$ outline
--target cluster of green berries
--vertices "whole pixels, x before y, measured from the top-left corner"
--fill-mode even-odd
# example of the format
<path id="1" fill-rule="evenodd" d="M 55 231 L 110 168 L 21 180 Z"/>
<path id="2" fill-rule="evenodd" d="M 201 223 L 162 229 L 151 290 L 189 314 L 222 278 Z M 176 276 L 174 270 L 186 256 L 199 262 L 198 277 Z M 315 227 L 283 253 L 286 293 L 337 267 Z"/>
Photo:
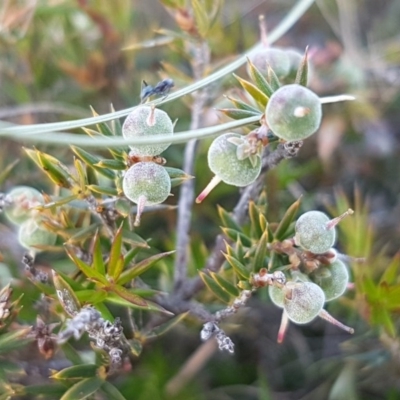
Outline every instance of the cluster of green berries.
<path id="1" fill-rule="evenodd" d="M 322 115 L 321 101 L 317 95 L 303 85 L 297 83 L 281 85 L 278 82 L 278 88 L 268 95 L 269 98 L 263 115 L 261 128 L 252 132 L 246 136 L 241 136 L 235 133 L 226 133 L 216 138 L 212 143 L 208 152 L 208 166 L 215 175 L 208 185 L 198 197 L 196 202 L 201 202 L 216 185 L 221 181 L 237 187 L 247 186 L 256 180 L 261 171 L 261 156 L 263 147 L 268 144 L 267 136 L 265 132 L 269 131 L 274 136 L 286 142 L 296 142 L 304 140 L 316 132 L 320 126 Z M 302 64 L 308 64 L 307 57 L 292 49 L 286 50 L 271 47 L 267 47 L 252 55 L 248 67 L 249 74 L 251 77 L 251 70 L 255 68 L 266 77 L 271 75 L 271 71 L 279 82 L 293 79 Z"/>
<path id="2" fill-rule="evenodd" d="M 124 176 L 122 185 L 124 194 L 128 199 L 137 204 L 137 214 L 135 222 L 135 226 L 139 226 L 141 215 L 145 206 L 159 204 L 165 201 L 170 194 L 171 186 L 171 180 L 169 174 L 163 166 L 153 161 L 161 153 L 168 148 L 170 144 L 149 144 L 130 146 L 131 150 L 130 155 L 134 157 L 136 161 L 126 172 Z M 127 139 L 159 135 L 173 135 L 173 124 L 168 114 L 161 110 L 147 106 L 139 106 L 130 113 L 123 124 L 122 131 L 123 136 Z"/>
<path id="3" fill-rule="evenodd" d="M 42 205 L 44 201 L 42 194 L 37 190 L 31 187 L 25 186 L 17 186 L 12 189 L 5 197 L 4 213 L 10 222 L 18 226 L 19 231 L 18 236 L 20 244 L 32 253 L 37 253 L 41 251 L 43 246 L 51 246 L 55 244 L 57 238 L 56 234 L 46 229 L 42 224 L 42 219 L 35 207 Z"/>
<path id="4" fill-rule="evenodd" d="M 295 225 L 295 231 L 294 244 L 301 252 L 305 252 L 308 260 L 315 259 L 314 267 L 306 270 L 302 273 L 296 273 L 291 276 L 284 285 L 269 285 L 269 292 L 272 302 L 283 309 L 288 319 L 298 324 L 308 323 L 321 314 L 325 303 L 341 296 L 345 291 L 349 282 L 349 274 L 346 265 L 337 258 L 337 251 L 333 249 L 336 239 L 336 226 L 341 219 L 353 212 L 349 210 L 337 218 L 331 219 L 324 213 L 317 211 L 310 211 L 300 216 Z"/>

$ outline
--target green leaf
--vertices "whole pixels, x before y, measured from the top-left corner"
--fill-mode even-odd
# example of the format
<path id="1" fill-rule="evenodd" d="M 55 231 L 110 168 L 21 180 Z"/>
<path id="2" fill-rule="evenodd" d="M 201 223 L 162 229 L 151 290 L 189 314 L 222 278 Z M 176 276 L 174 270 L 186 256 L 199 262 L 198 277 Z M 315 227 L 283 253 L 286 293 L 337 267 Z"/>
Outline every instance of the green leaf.
<path id="1" fill-rule="evenodd" d="M 96 376 L 98 370 L 98 366 L 94 364 L 84 364 L 80 365 L 76 365 L 69 367 L 63 369 L 59 371 L 55 371 L 54 373 L 50 375 L 50 378 L 59 380 L 76 379 L 80 380 L 84 378 L 88 378 Z"/>
<path id="2" fill-rule="evenodd" d="M 81 260 L 73 253 L 72 249 L 69 249 L 66 245 L 66 252 L 67 254 L 80 270 L 89 278 L 93 280 L 97 281 L 106 285 L 108 284 L 108 282 L 106 278 L 96 270 Z"/>
<path id="3" fill-rule="evenodd" d="M 123 242 L 133 247 L 139 247 L 143 249 L 146 249 L 150 247 L 147 242 L 146 240 L 145 240 L 137 234 L 127 229 L 123 229 Z"/>
<path id="4" fill-rule="evenodd" d="M 239 296 L 240 292 L 239 292 L 238 288 L 218 274 L 210 271 L 210 276 L 215 280 L 218 285 L 230 295 L 234 297 L 235 297 Z"/>
<path id="5" fill-rule="evenodd" d="M 380 280 L 380 284 L 387 283 L 385 284 L 391 285 L 395 283 L 397 279 L 400 265 L 400 253 L 397 253 L 393 258 L 391 262 L 386 268 Z"/>
<path id="6" fill-rule="evenodd" d="M 249 69 L 248 67 L 249 74 L 252 80 L 258 88 L 259 89 L 269 98 L 273 94 L 274 90 L 265 78 L 264 76 L 251 61 L 252 60 L 248 59 L 248 63 Z"/>
<path id="7" fill-rule="evenodd" d="M 234 74 L 233 73 L 234 76 L 239 82 L 243 88 L 245 90 L 253 97 L 256 102 L 260 104 L 263 108 L 265 108 L 267 104 L 269 99 L 267 95 L 265 94 L 253 84 L 252 83 L 241 78 Z"/>
<path id="8" fill-rule="evenodd" d="M 87 239 L 91 238 L 96 231 L 101 227 L 101 223 L 100 222 L 96 222 L 92 224 L 83 228 L 73 229 L 64 229 L 64 233 L 71 235 L 68 239 L 67 243 L 70 244 L 80 242 Z"/>
<path id="9" fill-rule="evenodd" d="M 296 83 L 305 87 L 307 86 L 308 82 L 308 75 L 309 71 L 308 60 L 308 46 L 305 51 L 304 56 L 298 68 L 295 80 L 295 84 Z"/>
<path id="10" fill-rule="evenodd" d="M 266 267 L 265 262 L 266 257 L 267 253 L 268 235 L 268 231 L 264 231 L 264 232 L 259 241 L 257 244 L 256 250 L 255 254 L 253 258 L 253 271 L 257 271 L 262 268 Z"/>
<path id="11" fill-rule="evenodd" d="M 0 173 L 0 185 L 2 186 L 7 178 L 16 165 L 18 164 L 20 160 L 19 159 L 15 159 L 15 160 L 5 167 L 4 166 L 2 170 Z"/>
<path id="12" fill-rule="evenodd" d="M 201 37 L 204 38 L 208 32 L 210 26 L 209 25 L 209 18 L 205 9 L 204 4 L 198 0 L 191 0 L 192 7 L 197 29 Z"/>
<path id="13" fill-rule="evenodd" d="M 120 285 L 113 285 L 108 288 L 114 293 L 130 303 L 134 304 L 141 307 L 147 308 L 148 304 L 146 300 L 137 295 L 132 293 L 127 289 Z"/>
<path id="14" fill-rule="evenodd" d="M 110 303 L 121 305 L 121 306 L 150 311 L 156 311 L 161 312 L 167 315 L 175 315 L 161 306 L 149 300 L 141 299 L 143 303 L 144 300 L 146 304 L 143 306 L 123 298 L 120 294 L 110 292 L 107 298 L 107 301 L 112 302 Z M 132 294 L 131 292 L 124 288 L 127 293 L 128 291 L 128 296 Z M 136 298 L 140 297 L 133 294 Z M 97 308 L 101 303 L 95 306 Z"/>
<path id="15" fill-rule="evenodd" d="M 99 132 L 103 134 L 105 136 L 113 136 L 114 134 L 106 123 L 99 123 L 101 124 L 96 124 L 96 126 Z M 93 107 L 90 106 L 90 108 L 92 112 L 93 117 L 96 117 L 100 115 L 95 111 Z"/>
<path id="16" fill-rule="evenodd" d="M 226 303 L 229 303 L 230 299 L 230 295 L 224 290 L 223 290 L 219 284 L 215 281 L 207 274 L 199 270 L 199 274 L 202 280 L 209 290 L 218 298 L 222 301 Z"/>
<path id="17" fill-rule="evenodd" d="M 107 266 L 107 272 L 108 276 L 112 278 L 114 282 L 117 281 L 122 271 L 124 264 L 124 259 L 122 253 L 122 232 L 123 224 L 121 224 L 115 235 L 111 248 L 109 260 Z"/>
<path id="18" fill-rule="evenodd" d="M 87 378 L 82 380 L 74 385 L 66 391 L 60 400 L 82 400 L 93 394 L 98 391 L 100 387 L 104 384 L 104 380 L 98 377 L 93 377 L 91 378 Z"/>
<path id="19" fill-rule="evenodd" d="M 261 114 L 259 110 L 244 102 L 238 99 L 230 97 L 231 96 L 225 96 L 226 98 L 234 104 L 236 108 L 243 110 L 252 112 L 255 114 Z"/>
<path id="20" fill-rule="evenodd" d="M 119 391 L 115 386 L 110 383 L 106 381 L 105 380 L 100 390 L 106 394 L 108 399 L 117 400 L 126 400 L 126 399 Z"/>
<path id="21" fill-rule="evenodd" d="M 124 268 L 126 268 L 132 261 L 136 255 L 140 252 L 141 248 L 137 247 L 135 248 L 131 248 L 124 256 Z"/>
<path id="22" fill-rule="evenodd" d="M 99 231 L 97 231 L 94 238 L 93 255 L 93 260 L 92 264 L 94 269 L 95 269 L 103 276 L 105 275 L 106 271 L 102 253 L 101 248 L 100 238 Z"/>
<path id="23" fill-rule="evenodd" d="M 279 79 L 273 70 L 269 65 L 268 68 L 268 78 L 270 85 L 274 92 L 280 88 L 281 86 Z"/>
<path id="24" fill-rule="evenodd" d="M 51 383 L 53 384 L 46 383 L 48 384 L 41 384 L 25 386 L 24 389 L 24 394 L 29 395 L 40 396 L 35 398 L 43 399 L 47 398 L 51 400 L 60 398 L 65 391 L 65 384 Z"/>
<path id="25" fill-rule="evenodd" d="M 146 340 L 150 339 L 154 339 L 161 336 L 167 332 L 175 326 L 185 318 L 189 313 L 189 311 L 184 313 L 183 313 L 176 316 L 167 321 L 167 322 L 160 325 L 145 333 L 144 334 Z"/>
<path id="26" fill-rule="evenodd" d="M 56 293 L 62 307 L 67 314 L 72 317 L 76 315 L 81 308 L 80 304 L 72 288 L 56 271 L 52 270 L 53 278 L 53 282 L 56 289 Z"/>
<path id="27" fill-rule="evenodd" d="M 105 290 L 93 289 L 88 289 L 84 290 L 81 290 L 74 293 L 81 304 L 90 304 L 95 305 L 96 303 L 103 302 L 107 297 L 107 293 Z"/>
<path id="28" fill-rule="evenodd" d="M 33 338 L 27 338 L 27 336 L 31 330 L 31 326 L 26 328 L 18 329 L 13 331 L 9 333 L 5 333 L 0 335 L 0 354 L 7 353 L 15 349 L 19 349 L 34 340 Z"/>
<path id="29" fill-rule="evenodd" d="M 223 253 L 224 256 L 233 269 L 239 276 L 243 278 L 248 279 L 250 278 L 250 273 L 246 267 L 234 257 L 225 253 Z"/>
<path id="30" fill-rule="evenodd" d="M 231 108 L 227 108 L 225 109 L 218 109 L 219 112 L 221 112 L 228 117 L 232 119 L 238 120 L 250 117 L 257 116 L 257 115 L 261 117 L 262 114 L 260 112 L 256 112 Z"/>
<path id="31" fill-rule="evenodd" d="M 120 279 L 118 279 L 118 284 L 124 285 L 143 273 L 153 266 L 157 262 L 161 259 L 174 253 L 176 251 L 170 251 L 168 252 L 160 253 L 147 258 L 134 265 L 130 268 L 122 273 Z"/>
<path id="32" fill-rule="evenodd" d="M 76 158 L 74 160 L 74 164 L 75 170 L 77 174 L 78 178 L 78 182 L 82 192 L 84 191 L 87 184 L 86 170 L 84 168 L 81 161 Z"/>
<path id="33" fill-rule="evenodd" d="M 57 185 L 64 188 L 71 188 L 71 179 L 72 179 L 71 175 L 67 172 L 67 168 L 65 166 L 61 167 L 61 163 L 56 159 L 48 154 L 37 151 L 36 150 L 38 162 L 39 160 L 39 165 L 49 178 L 53 182 Z"/>
<path id="34" fill-rule="evenodd" d="M 102 159 L 102 160 L 95 164 L 93 165 L 100 168 L 108 168 L 112 170 L 125 170 L 127 169 L 127 165 L 123 161 L 112 159 Z"/>
<path id="35" fill-rule="evenodd" d="M 300 198 L 294 202 L 287 210 L 281 220 L 279 224 L 274 233 L 274 238 L 278 240 L 281 240 L 287 237 L 287 232 L 289 227 L 294 220 L 298 212 L 300 206 L 301 200 L 301 198 Z"/>
<path id="36" fill-rule="evenodd" d="M 240 226 L 235 220 L 232 215 L 223 208 L 217 204 L 217 208 L 218 214 L 224 226 L 224 227 L 229 228 L 235 230 L 239 232 L 242 230 Z"/>
<path id="37" fill-rule="evenodd" d="M 78 352 L 69 342 L 66 342 L 60 345 L 61 348 L 64 353 L 65 357 L 75 365 L 82 364 L 84 364 L 84 362 L 81 357 L 81 356 Z"/>
<path id="38" fill-rule="evenodd" d="M 238 237 L 241 240 L 242 244 L 246 247 L 251 247 L 252 243 L 250 238 L 243 233 L 233 229 L 222 227 L 222 230 L 225 235 L 233 241 L 237 241 Z"/>
<path id="39" fill-rule="evenodd" d="M 251 230 L 251 234 L 253 238 L 260 238 L 262 235 L 264 230 L 262 228 L 260 222 L 260 218 L 261 214 L 259 209 L 255 203 L 253 202 L 255 201 L 250 201 L 249 204 L 249 213 Z"/>
<path id="40" fill-rule="evenodd" d="M 114 187 L 102 186 L 93 184 L 86 186 L 88 187 L 86 188 L 92 192 L 99 194 L 113 197 L 116 196 L 120 195 L 120 194 L 117 189 L 113 188 Z"/>
<path id="41" fill-rule="evenodd" d="M 105 168 L 101 168 L 96 165 L 102 160 L 97 156 L 93 155 L 85 150 L 79 147 L 75 146 L 70 146 L 72 151 L 84 162 L 94 169 L 95 170 L 104 176 L 112 180 L 115 179 L 115 174 L 112 170 Z"/>

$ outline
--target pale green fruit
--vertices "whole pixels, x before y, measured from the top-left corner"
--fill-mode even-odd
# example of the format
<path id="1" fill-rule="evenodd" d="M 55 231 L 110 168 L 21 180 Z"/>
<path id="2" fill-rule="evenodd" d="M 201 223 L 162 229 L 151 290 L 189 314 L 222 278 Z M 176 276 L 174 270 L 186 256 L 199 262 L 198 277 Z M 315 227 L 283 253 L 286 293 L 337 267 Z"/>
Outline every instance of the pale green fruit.
<path id="1" fill-rule="evenodd" d="M 288 282 L 283 289 L 284 293 L 284 309 L 290 320 L 298 324 L 304 324 L 309 322 L 318 316 L 322 309 L 325 301 L 325 296 L 323 291 L 317 284 L 310 282 Z"/>
<path id="2" fill-rule="evenodd" d="M 330 221 L 329 217 L 324 213 L 317 211 L 309 211 L 300 216 L 295 225 L 295 243 L 302 248 L 315 254 L 321 254 L 326 252 L 332 248 L 336 239 L 336 229 L 327 225 Z"/>
<path id="3" fill-rule="evenodd" d="M 153 109 L 148 106 L 139 106 L 132 111 L 127 117 L 122 128 L 122 133 L 125 139 L 137 138 L 146 136 L 167 135 L 173 136 L 173 124 L 167 113 L 158 109 Z M 135 146 L 130 146 L 133 154 L 139 156 L 154 156 L 160 154 L 169 147 L 170 143 L 164 144 L 147 144 Z"/>
<path id="4" fill-rule="evenodd" d="M 12 189 L 6 196 L 7 202 L 11 203 L 5 206 L 4 211 L 7 218 L 14 224 L 19 225 L 25 221 L 33 216 L 36 212 L 33 208 L 43 203 L 43 197 L 41 193 L 37 190 L 31 187 L 27 186 L 17 186 Z"/>
<path id="5" fill-rule="evenodd" d="M 230 138 L 235 138 L 239 139 L 243 137 L 235 133 L 226 133 L 216 138 L 211 145 L 208 152 L 208 165 L 211 170 L 219 179 L 228 184 L 239 187 L 247 186 L 256 180 L 260 173 L 261 169 L 261 158 L 257 155 L 255 165 L 252 165 L 250 158 L 240 159 L 237 156 L 237 146 L 229 141 Z"/>
<path id="6" fill-rule="evenodd" d="M 140 198 L 145 198 L 146 200 L 144 205 L 152 205 L 161 203 L 166 200 L 170 193 L 171 187 L 171 180 L 165 168 L 152 162 L 140 162 L 133 165 L 125 174 L 123 180 L 123 192 L 128 199 L 137 204 L 139 203 Z"/>
<path id="7" fill-rule="evenodd" d="M 285 51 L 277 48 L 267 48 L 257 52 L 253 54 L 249 57 L 251 61 L 262 74 L 267 75 L 268 69 L 268 64 L 273 70 L 278 78 L 282 78 L 286 76 L 289 72 L 290 68 L 290 61 Z"/>
<path id="8" fill-rule="evenodd" d="M 281 308 L 285 307 L 284 306 L 284 293 L 283 289 L 276 286 L 270 285 L 269 287 L 268 285 L 268 290 L 271 301 L 277 306 Z"/>
<path id="9" fill-rule="evenodd" d="M 322 109 L 320 100 L 317 95 L 310 90 L 298 84 L 292 84 L 283 86 L 273 93 L 268 102 L 265 113 L 267 123 L 269 127 L 276 136 L 287 141 L 296 141 L 305 139 L 317 131 L 320 125 L 322 116 Z"/>
<path id="10" fill-rule="evenodd" d="M 330 301 L 339 297 L 344 293 L 347 287 L 349 280 L 349 274 L 346 266 L 341 260 L 335 260 L 332 264 L 320 267 L 311 274 L 310 276 L 313 281 L 314 282 L 321 287 L 325 294 L 326 301 Z"/>
<path id="11" fill-rule="evenodd" d="M 21 245 L 26 248 L 38 252 L 43 251 L 38 247 L 45 246 L 52 246 L 56 243 L 57 235 L 54 233 L 47 230 L 41 226 L 37 219 L 31 218 L 22 223 L 19 228 L 19 234 L 18 238 Z"/>

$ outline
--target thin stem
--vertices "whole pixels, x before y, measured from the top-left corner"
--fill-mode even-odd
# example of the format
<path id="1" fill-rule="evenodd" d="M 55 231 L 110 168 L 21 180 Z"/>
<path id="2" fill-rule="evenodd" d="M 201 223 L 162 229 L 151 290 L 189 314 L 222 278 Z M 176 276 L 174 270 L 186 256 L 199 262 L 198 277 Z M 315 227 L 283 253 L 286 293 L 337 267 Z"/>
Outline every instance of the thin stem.
<path id="1" fill-rule="evenodd" d="M 177 224 L 176 254 L 174 274 L 175 290 L 182 286 L 187 277 L 188 246 L 190 241 L 190 237 L 189 233 L 191 225 L 191 217 L 194 198 L 194 181 L 190 179 L 185 181 L 181 186 L 178 205 Z M 200 80 L 204 74 L 210 62 L 210 52 L 208 44 L 205 41 L 197 44 L 194 50 L 194 57 L 192 61 L 193 77 L 195 81 Z M 194 94 L 194 100 L 191 111 L 191 121 L 190 130 L 197 130 L 201 125 L 201 116 L 203 113 L 205 104 L 208 96 L 206 91 L 202 90 Z M 194 164 L 196 151 L 198 142 L 195 138 L 186 143 L 183 165 L 183 170 L 189 175 L 194 175 Z"/>
<path id="2" fill-rule="evenodd" d="M 136 107 L 133 107 L 116 112 L 105 114 L 100 116 L 58 123 L 36 124 L 37 125 L 21 126 L 17 125 L 4 131 L 0 131 L 0 135 L 13 135 L 30 132 L 30 135 L 40 134 L 57 131 L 67 130 L 100 123 L 126 116 Z M 149 103 L 159 105 L 169 102 L 202 88 L 232 72 L 247 62 L 247 58 L 250 54 L 255 52 L 263 46 L 259 43 L 246 52 L 235 61 L 231 63 L 205 78 L 186 87 L 170 94 L 167 98 L 150 102 Z M 299 0 L 296 4 L 275 29 L 269 35 L 269 43 L 272 44 L 281 37 L 295 24 L 314 2 L 314 0 Z"/>
<path id="3" fill-rule="evenodd" d="M 222 132 L 257 122 L 260 120 L 261 114 L 259 115 L 210 127 L 180 132 L 172 136 L 168 135 L 160 135 L 141 137 L 126 139 L 122 137 L 105 137 L 105 136 L 93 138 L 77 134 L 58 132 L 49 132 L 38 135 L 33 135 L 29 132 L 22 131 L 17 134 L 12 130 L 16 125 L 10 128 L 6 125 L 0 132 L 0 136 L 9 136 L 12 140 L 33 142 L 38 143 L 45 143 L 59 145 L 75 145 L 84 147 L 99 148 L 109 148 L 133 146 L 148 144 L 177 143 L 186 142 L 192 139 L 202 139 L 216 134 Z M 348 95 L 338 95 L 321 98 L 321 103 L 325 104 L 351 100 L 355 100 L 354 96 Z"/>

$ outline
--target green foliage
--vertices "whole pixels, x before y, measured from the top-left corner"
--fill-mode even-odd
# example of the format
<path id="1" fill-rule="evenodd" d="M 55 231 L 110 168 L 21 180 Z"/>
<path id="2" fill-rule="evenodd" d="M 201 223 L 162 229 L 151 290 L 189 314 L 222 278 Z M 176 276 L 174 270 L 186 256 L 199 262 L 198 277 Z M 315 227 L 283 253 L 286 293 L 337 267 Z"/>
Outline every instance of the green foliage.
<path id="1" fill-rule="evenodd" d="M 296 22 L 314 1 L 300 0 L 268 35 L 261 30 L 261 42 L 244 52 L 256 39 L 253 14 L 249 26 L 244 15 L 237 16 L 233 2 L 189 0 L 160 0 L 170 21 L 162 19 L 158 27 L 158 8 L 132 1 L 118 0 L 111 2 L 60 2 L 55 5 L 0 5 L 0 48 L 5 56 L 0 72 L 2 84 L 1 103 L 22 112 L 23 118 L 12 116 L 0 124 L 0 183 L 4 189 L 0 202 L 5 211 L 0 230 L 0 398 L 118 399 L 243 397 L 273 398 L 276 391 L 296 391 L 295 397 L 304 397 L 306 392 L 329 398 L 356 398 L 366 384 L 366 370 L 374 383 L 381 367 L 390 377 L 396 369 L 400 302 L 399 255 L 392 245 L 393 230 L 381 239 L 382 229 L 370 223 L 371 208 L 357 190 L 352 198 L 338 191 L 335 200 L 329 199 L 330 187 L 361 178 L 349 162 L 363 135 L 354 139 L 354 126 L 344 128 L 343 149 L 353 140 L 351 153 L 334 148 L 332 114 L 344 122 L 364 120 L 370 111 L 378 119 L 377 105 L 366 107 L 361 120 L 352 107 L 341 110 L 339 104 L 327 109 L 316 140 L 310 137 L 300 153 L 303 137 L 297 137 L 298 119 L 286 137 L 273 127 L 266 110 L 280 92 L 294 86 L 324 93 L 347 92 L 345 71 L 337 65 L 339 89 L 330 80 L 334 74 L 324 62 L 342 57 L 327 46 L 324 53 L 271 47 Z M 194 192 L 210 175 L 206 155 L 191 141 L 221 134 L 215 143 L 237 127 L 243 130 L 231 137 L 230 163 L 225 150 L 220 165 L 228 175 L 243 173 L 243 165 L 256 170 L 250 181 L 239 184 L 243 189 L 223 187 L 200 207 L 192 207 Z M 320 252 L 295 240 L 296 221 L 301 213 L 322 208 L 321 199 L 328 199 L 327 211 L 333 216 L 354 207 L 355 215 L 339 224 L 340 255 L 329 246 Z M 139 163 L 158 166 L 170 184 L 161 204 L 147 205 L 139 226 L 144 201 L 134 205 L 124 190 L 124 176 Z M 355 326 L 355 338 L 337 337 L 347 342 L 328 360 L 319 324 L 311 324 L 300 332 L 294 325 L 281 347 L 275 347 L 271 336 L 282 342 L 290 321 L 302 324 L 320 317 L 353 334 L 353 330 L 328 315 L 326 309 Z M 139 132 L 125 136 L 120 118 L 150 107 L 167 118 L 169 129 L 157 128 L 147 136 Z M 21 221 L 7 212 L 17 204 L 10 193 L 18 185 L 35 186 L 41 202 L 24 204 Z M 166 96 L 151 96 L 144 107 L 139 104 L 143 79 L 153 85 L 169 77 L 177 86 Z M 50 236 L 20 235 L 28 249 L 23 258 L 9 222 L 21 231 L 25 218 Z M 290 61 L 288 69 L 261 58 L 261 66 L 253 56 L 268 50 Z M 215 337 L 221 350 L 237 351 L 229 360 L 216 353 L 214 341 L 198 346 L 199 324 L 204 323 L 201 339 Z M 333 267 L 340 263 L 351 283 L 331 286 Z M 150 172 L 140 171 L 152 194 L 160 187 Z M 345 96 L 317 98 L 318 105 L 351 99 Z M 268 292 L 283 310 L 280 328 Z M 38 100 L 48 101 L 45 119 L 40 116 Z M 296 119 L 309 115 L 309 108 L 295 109 Z M 286 110 L 278 119 L 287 127 L 290 113 Z M 380 398 L 398 395 L 377 389 Z M 245 64 L 249 81 L 237 70 Z M 268 8 L 268 19 L 274 20 L 274 10 Z M 223 119 L 216 123 L 213 107 Z M 24 110 L 25 103 L 32 103 L 33 111 Z M 395 179 L 389 185 L 397 196 Z M 142 152 L 128 151 L 145 148 L 157 150 Z M 309 35 L 317 34 L 313 23 Z M 176 143 L 186 143 L 185 152 Z M 365 163 L 359 169 L 368 174 Z M 220 234 L 213 244 L 220 223 Z"/>

